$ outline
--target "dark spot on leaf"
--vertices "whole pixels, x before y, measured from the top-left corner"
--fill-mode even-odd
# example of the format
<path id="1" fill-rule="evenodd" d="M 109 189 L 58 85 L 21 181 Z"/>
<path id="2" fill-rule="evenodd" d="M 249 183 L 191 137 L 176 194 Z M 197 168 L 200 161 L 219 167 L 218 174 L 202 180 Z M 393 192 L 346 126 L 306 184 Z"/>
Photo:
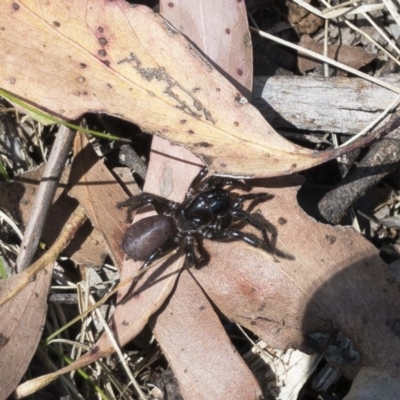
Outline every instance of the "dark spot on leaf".
<path id="1" fill-rule="evenodd" d="M 235 127 L 238 127 L 239 126 L 239 122 L 235 121 L 234 124 Z"/>
<path id="2" fill-rule="evenodd" d="M 207 308 L 204 306 L 200 306 L 199 309 L 201 311 L 203 311 Z"/>
<path id="3" fill-rule="evenodd" d="M 101 33 L 105 32 L 104 31 L 104 28 L 102 27 L 98 27 L 98 31 Z"/>
<path id="4" fill-rule="evenodd" d="M 225 32 L 229 35 L 230 34 L 230 30 L 228 27 L 226 30 L 225 28 Z"/>
<path id="5" fill-rule="evenodd" d="M 216 91 L 219 92 L 220 92 L 221 89 L 220 88 L 216 88 Z"/>
<path id="6" fill-rule="evenodd" d="M 193 130 L 189 130 L 188 133 L 190 134 L 194 134 L 194 131 Z"/>
<path id="7" fill-rule="evenodd" d="M 149 91 L 147 91 L 148 95 L 152 97 L 156 97 L 156 96 L 153 92 Z"/>
<path id="8" fill-rule="evenodd" d="M 17 9 L 18 11 L 20 7 L 17 3 L 13 3 L 12 6 L 13 10 L 17 11 Z"/>
<path id="9" fill-rule="evenodd" d="M 295 163 L 291 165 L 291 169 L 295 169 L 297 166 L 297 164 Z"/>
<path id="10" fill-rule="evenodd" d="M 14 84 L 16 81 L 14 77 L 10 77 L 12 78 L 8 78 L 8 82 L 11 84 Z"/>
<path id="11" fill-rule="evenodd" d="M 195 142 L 194 147 L 207 148 L 212 147 L 214 146 L 206 142 L 198 142 L 200 143 L 196 143 Z"/>
<path id="12" fill-rule="evenodd" d="M 127 326 L 129 326 L 129 323 L 125 320 L 123 320 L 122 323 L 122 325 Z"/>
<path id="13" fill-rule="evenodd" d="M 9 338 L 0 333 L 0 348 L 5 346 L 8 343 L 9 339 Z"/>
<path id="14" fill-rule="evenodd" d="M 96 354 L 99 350 L 99 346 L 96 346 L 92 348 L 90 352 L 92 354 Z"/>
<path id="15" fill-rule="evenodd" d="M 84 63 L 80 63 L 80 67 L 82 68 L 86 68 L 88 66 Z"/>
<path id="16" fill-rule="evenodd" d="M 240 69 L 238 69 L 237 72 L 239 76 L 242 76 L 243 75 L 243 71 Z"/>
<path id="17" fill-rule="evenodd" d="M 265 309 L 266 305 L 267 304 L 264 303 L 260 304 L 260 305 L 257 310 L 257 311 L 261 312 Z"/>
<path id="18" fill-rule="evenodd" d="M 32 282 L 36 281 L 37 277 L 36 275 L 32 275 L 29 280 L 31 282 Z"/>
<path id="19" fill-rule="evenodd" d="M 287 221 L 284 217 L 279 217 L 278 220 L 278 224 L 280 225 L 284 225 L 288 222 Z"/>
<path id="20" fill-rule="evenodd" d="M 194 100 L 194 105 L 198 110 L 202 110 L 204 107 L 202 103 L 196 100 L 195 102 Z"/>
<path id="21" fill-rule="evenodd" d="M 85 78 L 81 76 L 78 78 L 78 82 L 81 83 L 85 82 Z"/>
<path id="22" fill-rule="evenodd" d="M 334 244 L 336 242 L 337 238 L 335 236 L 329 235 L 325 235 L 325 238 L 329 245 L 330 244 Z"/>
<path id="23" fill-rule="evenodd" d="M 105 57 L 107 54 L 105 50 L 102 49 L 98 51 L 98 55 L 101 57 Z"/>
<path id="24" fill-rule="evenodd" d="M 166 128 L 163 128 L 162 131 L 163 133 L 167 133 L 170 131 Z"/>
<path id="25" fill-rule="evenodd" d="M 223 168 L 226 168 L 228 166 L 224 163 L 222 163 L 219 165 Z"/>
<path id="26" fill-rule="evenodd" d="M 110 61 L 108 60 L 102 60 L 103 64 L 104 64 L 108 67 L 110 67 Z"/>
<path id="27" fill-rule="evenodd" d="M 57 28 L 61 26 L 61 24 L 57 21 L 53 21 L 53 26 Z"/>
<path id="28" fill-rule="evenodd" d="M 106 84 L 107 88 L 112 89 L 112 85 L 108 83 Z"/>
<path id="29" fill-rule="evenodd" d="M 170 2 L 169 1 L 168 6 L 172 8 L 173 6 L 174 8 L 174 3 L 172 2 Z"/>
<path id="30" fill-rule="evenodd" d="M 188 121 L 184 119 L 180 120 L 181 125 L 182 124 L 184 124 Z"/>
<path id="31" fill-rule="evenodd" d="M 107 45 L 108 42 L 106 38 L 102 37 L 101 36 L 98 40 L 101 45 L 103 46 Z"/>

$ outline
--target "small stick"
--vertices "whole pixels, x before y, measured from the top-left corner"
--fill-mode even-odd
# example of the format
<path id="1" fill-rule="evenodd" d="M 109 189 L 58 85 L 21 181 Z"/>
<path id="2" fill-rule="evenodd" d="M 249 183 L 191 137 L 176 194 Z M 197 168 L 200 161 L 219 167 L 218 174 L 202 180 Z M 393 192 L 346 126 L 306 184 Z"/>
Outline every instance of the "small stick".
<path id="1" fill-rule="evenodd" d="M 64 126 L 61 126 L 57 135 L 47 164 L 41 181 L 38 190 L 32 209 L 30 218 L 25 230 L 24 237 L 22 241 L 17 259 L 17 271 L 20 272 L 28 268 L 32 261 L 40 239 L 47 214 L 53 200 L 58 183 L 75 135 L 75 132 Z"/>

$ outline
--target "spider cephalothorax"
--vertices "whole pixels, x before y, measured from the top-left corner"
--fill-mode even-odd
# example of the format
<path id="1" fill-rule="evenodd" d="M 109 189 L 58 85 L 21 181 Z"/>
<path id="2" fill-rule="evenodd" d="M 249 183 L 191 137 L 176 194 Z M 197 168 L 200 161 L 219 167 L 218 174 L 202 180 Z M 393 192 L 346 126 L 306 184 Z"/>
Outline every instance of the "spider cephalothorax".
<path id="1" fill-rule="evenodd" d="M 148 193 L 144 193 L 119 204 L 118 207 L 127 207 L 129 216 L 134 210 L 152 203 L 160 214 L 139 220 L 128 229 L 123 238 L 122 248 L 129 258 L 144 262 L 141 268 L 145 268 L 157 259 L 181 246 L 185 252 L 186 259 L 185 266 L 199 265 L 199 260 L 196 256 L 196 249 L 204 258 L 204 250 L 201 243 L 204 238 L 217 241 L 242 240 L 251 245 L 270 252 L 271 248 L 267 233 L 267 226 L 243 209 L 243 202 L 250 200 L 264 201 L 274 197 L 266 193 L 249 193 L 241 195 L 227 190 L 233 187 L 240 187 L 250 189 L 244 183 L 238 180 L 213 176 L 204 179 L 208 171 L 205 167 L 193 181 L 183 202 L 179 203 Z M 261 232 L 262 238 L 241 231 L 236 224 L 241 221 L 247 222 Z"/>

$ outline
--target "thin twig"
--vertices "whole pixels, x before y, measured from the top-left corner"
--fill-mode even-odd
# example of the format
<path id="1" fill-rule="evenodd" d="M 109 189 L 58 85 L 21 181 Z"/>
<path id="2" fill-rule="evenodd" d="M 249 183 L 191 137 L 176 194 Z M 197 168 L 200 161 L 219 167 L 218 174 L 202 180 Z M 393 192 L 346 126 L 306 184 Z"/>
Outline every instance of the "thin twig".
<path id="1" fill-rule="evenodd" d="M 21 248 L 17 258 L 17 271 L 20 272 L 28 268 L 32 261 L 38 245 L 42 232 L 45 220 L 49 209 L 52 203 L 59 180 L 63 169 L 75 135 L 75 131 L 72 131 L 65 126 L 61 126 L 57 135 L 47 164 L 41 181 L 38 190 L 31 212 L 31 216 L 27 225 L 21 245 Z"/>

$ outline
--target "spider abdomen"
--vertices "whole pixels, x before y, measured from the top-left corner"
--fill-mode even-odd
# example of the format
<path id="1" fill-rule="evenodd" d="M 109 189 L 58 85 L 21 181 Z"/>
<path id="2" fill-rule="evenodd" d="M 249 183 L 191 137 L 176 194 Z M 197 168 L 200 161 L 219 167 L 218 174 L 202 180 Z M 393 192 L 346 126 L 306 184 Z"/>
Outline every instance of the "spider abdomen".
<path id="1" fill-rule="evenodd" d="M 122 243 L 122 250 L 127 254 L 128 258 L 131 258 L 135 261 L 146 261 L 156 249 L 161 248 L 166 245 L 168 241 L 176 235 L 177 231 L 177 227 L 173 218 L 165 215 L 156 215 L 139 220 L 130 226 L 124 235 Z"/>

